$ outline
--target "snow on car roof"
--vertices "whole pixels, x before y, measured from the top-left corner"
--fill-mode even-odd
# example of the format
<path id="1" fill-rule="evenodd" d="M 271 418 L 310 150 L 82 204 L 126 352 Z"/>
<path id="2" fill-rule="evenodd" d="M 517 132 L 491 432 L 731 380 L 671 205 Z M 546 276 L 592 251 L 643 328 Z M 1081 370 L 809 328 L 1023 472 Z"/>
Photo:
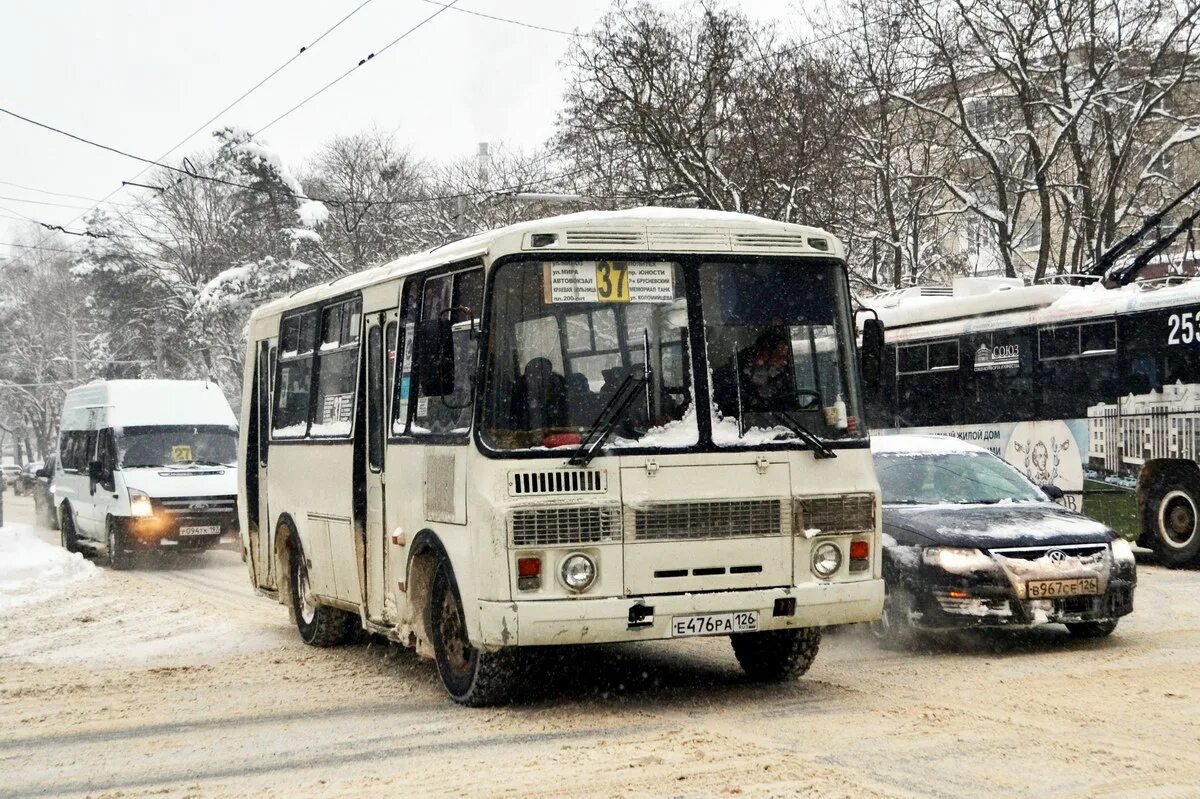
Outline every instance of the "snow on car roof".
<path id="1" fill-rule="evenodd" d="M 898 434 L 894 435 L 874 435 L 871 439 L 872 454 L 899 455 L 950 454 L 976 454 L 989 452 L 988 450 L 950 436 L 930 435 Z"/>

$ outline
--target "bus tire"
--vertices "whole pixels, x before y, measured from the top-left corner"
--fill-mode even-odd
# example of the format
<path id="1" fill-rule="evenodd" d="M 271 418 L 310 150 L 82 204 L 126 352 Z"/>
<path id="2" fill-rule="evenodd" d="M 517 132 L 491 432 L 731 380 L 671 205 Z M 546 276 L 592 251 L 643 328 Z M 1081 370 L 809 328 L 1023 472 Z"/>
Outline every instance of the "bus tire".
<path id="1" fill-rule="evenodd" d="M 488 651 L 475 648 L 469 641 L 460 595 L 447 560 L 442 558 L 436 568 L 431 587 L 426 621 L 434 651 L 437 668 L 445 690 L 455 702 L 472 707 L 494 706 L 509 701 L 518 672 L 516 667 L 517 653 L 511 650 Z"/>
<path id="2" fill-rule="evenodd" d="M 1143 528 L 1147 532 L 1148 543 L 1164 565 L 1175 567 L 1195 561 L 1200 554 L 1200 478 L 1190 470 L 1173 468 L 1165 471 L 1154 480 L 1147 491 L 1144 505 Z"/>
<path id="3" fill-rule="evenodd" d="M 345 643 L 353 630 L 354 617 L 348 612 L 326 605 L 317 604 L 311 597 L 306 559 L 298 546 L 291 546 L 289 564 L 290 573 L 289 577 L 291 606 L 301 638 L 308 645 L 319 647 L 333 647 Z"/>
<path id="4" fill-rule="evenodd" d="M 116 519 L 110 516 L 106 519 L 105 530 L 105 540 L 108 557 L 108 563 L 111 569 L 118 571 L 128 570 L 132 564 L 132 554 L 126 550 L 126 534 L 122 524 Z"/>
<path id="5" fill-rule="evenodd" d="M 809 668 L 817 655 L 821 639 L 820 627 L 811 627 L 736 634 L 729 636 L 737 660 L 748 676 L 757 681 L 778 682 L 795 679 L 803 675 Z"/>
<path id="6" fill-rule="evenodd" d="M 59 525 L 62 548 L 71 553 L 79 552 L 78 538 L 71 511 L 70 505 L 64 502 L 59 509 Z"/>

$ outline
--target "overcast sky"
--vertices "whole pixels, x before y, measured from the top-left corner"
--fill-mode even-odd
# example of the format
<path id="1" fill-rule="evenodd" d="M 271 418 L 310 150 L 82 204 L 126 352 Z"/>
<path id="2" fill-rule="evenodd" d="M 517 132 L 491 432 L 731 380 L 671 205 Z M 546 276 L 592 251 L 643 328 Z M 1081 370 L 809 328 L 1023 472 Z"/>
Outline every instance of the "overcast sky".
<path id="1" fill-rule="evenodd" d="M 40 3 L 0 0 L 0 107 L 139 155 L 154 159 L 362 3 L 358 0 L 58 0 Z M 290 164 L 299 165 L 330 137 L 375 126 L 394 134 L 418 156 L 443 159 L 473 154 L 478 141 L 500 142 L 519 147 L 535 147 L 550 135 L 564 84 L 559 62 L 570 37 L 497 22 L 449 9 L 262 135 Z M 66 226 L 92 204 L 87 200 L 44 193 L 51 192 L 100 199 L 139 172 L 143 166 L 0 114 L 0 243 L 19 237 L 19 215 Z M 210 130 L 224 123 L 256 130 L 440 8 L 426 0 L 371 0 L 352 17 L 250 96 L 173 153 L 176 158 L 209 145 Z M 610 6 L 610 0 L 459 0 L 458 7 L 568 31 L 587 31 Z M 795 6 L 792 0 L 733 0 L 759 18 L 785 18 Z M 684 0 L 654 0 L 669 7 L 682 6 Z M 129 202 L 133 196 L 125 191 L 112 199 Z M 40 205 L 11 198 L 75 206 Z"/>

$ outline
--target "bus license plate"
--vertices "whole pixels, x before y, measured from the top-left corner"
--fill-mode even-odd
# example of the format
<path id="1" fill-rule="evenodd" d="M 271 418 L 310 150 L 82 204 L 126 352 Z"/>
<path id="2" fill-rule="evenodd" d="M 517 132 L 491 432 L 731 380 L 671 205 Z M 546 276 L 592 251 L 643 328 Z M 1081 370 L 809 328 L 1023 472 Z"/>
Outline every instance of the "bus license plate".
<path id="1" fill-rule="evenodd" d="M 1094 577 L 1062 580 L 1045 580 L 1029 581 L 1026 584 L 1028 599 L 1053 598 L 1100 594 L 1098 580 Z"/>
<path id="2" fill-rule="evenodd" d="M 178 533 L 179 537 L 196 536 L 202 536 L 219 535 L 221 531 L 220 525 L 212 525 L 210 526 L 184 526 L 179 528 Z"/>
<path id="3" fill-rule="evenodd" d="M 753 611 L 677 617 L 672 618 L 672 637 L 717 635 L 746 632 L 754 632 L 758 630 L 758 611 Z"/>

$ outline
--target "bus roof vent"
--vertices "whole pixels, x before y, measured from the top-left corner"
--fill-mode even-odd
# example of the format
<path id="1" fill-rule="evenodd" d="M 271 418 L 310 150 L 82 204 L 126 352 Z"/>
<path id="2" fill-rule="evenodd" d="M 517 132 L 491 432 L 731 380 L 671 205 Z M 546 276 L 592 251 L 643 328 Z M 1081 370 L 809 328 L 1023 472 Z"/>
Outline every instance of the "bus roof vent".
<path id="1" fill-rule="evenodd" d="M 735 248 L 739 250 L 767 252 L 794 252 L 807 250 L 805 238 L 801 233 L 780 232 L 782 233 L 755 233 L 735 234 L 734 239 Z"/>
<path id="2" fill-rule="evenodd" d="M 651 249 L 660 250 L 689 251 L 731 251 L 729 236 L 722 232 L 699 230 L 657 229 L 651 228 L 649 232 L 649 244 Z"/>
<path id="3" fill-rule="evenodd" d="M 639 230 L 612 230 L 590 229 L 578 229 L 565 231 L 565 244 L 569 247 L 593 247 L 602 248 L 621 247 L 639 249 L 645 249 L 645 234 Z"/>
<path id="4" fill-rule="evenodd" d="M 940 297 L 946 297 L 953 296 L 955 290 L 950 286 L 919 286 L 919 296 Z"/>
<path id="5" fill-rule="evenodd" d="M 594 494 L 605 493 L 607 489 L 607 471 L 600 469 L 554 469 L 533 471 L 511 471 L 508 476 L 509 495 L 514 496 L 590 493 Z"/>

